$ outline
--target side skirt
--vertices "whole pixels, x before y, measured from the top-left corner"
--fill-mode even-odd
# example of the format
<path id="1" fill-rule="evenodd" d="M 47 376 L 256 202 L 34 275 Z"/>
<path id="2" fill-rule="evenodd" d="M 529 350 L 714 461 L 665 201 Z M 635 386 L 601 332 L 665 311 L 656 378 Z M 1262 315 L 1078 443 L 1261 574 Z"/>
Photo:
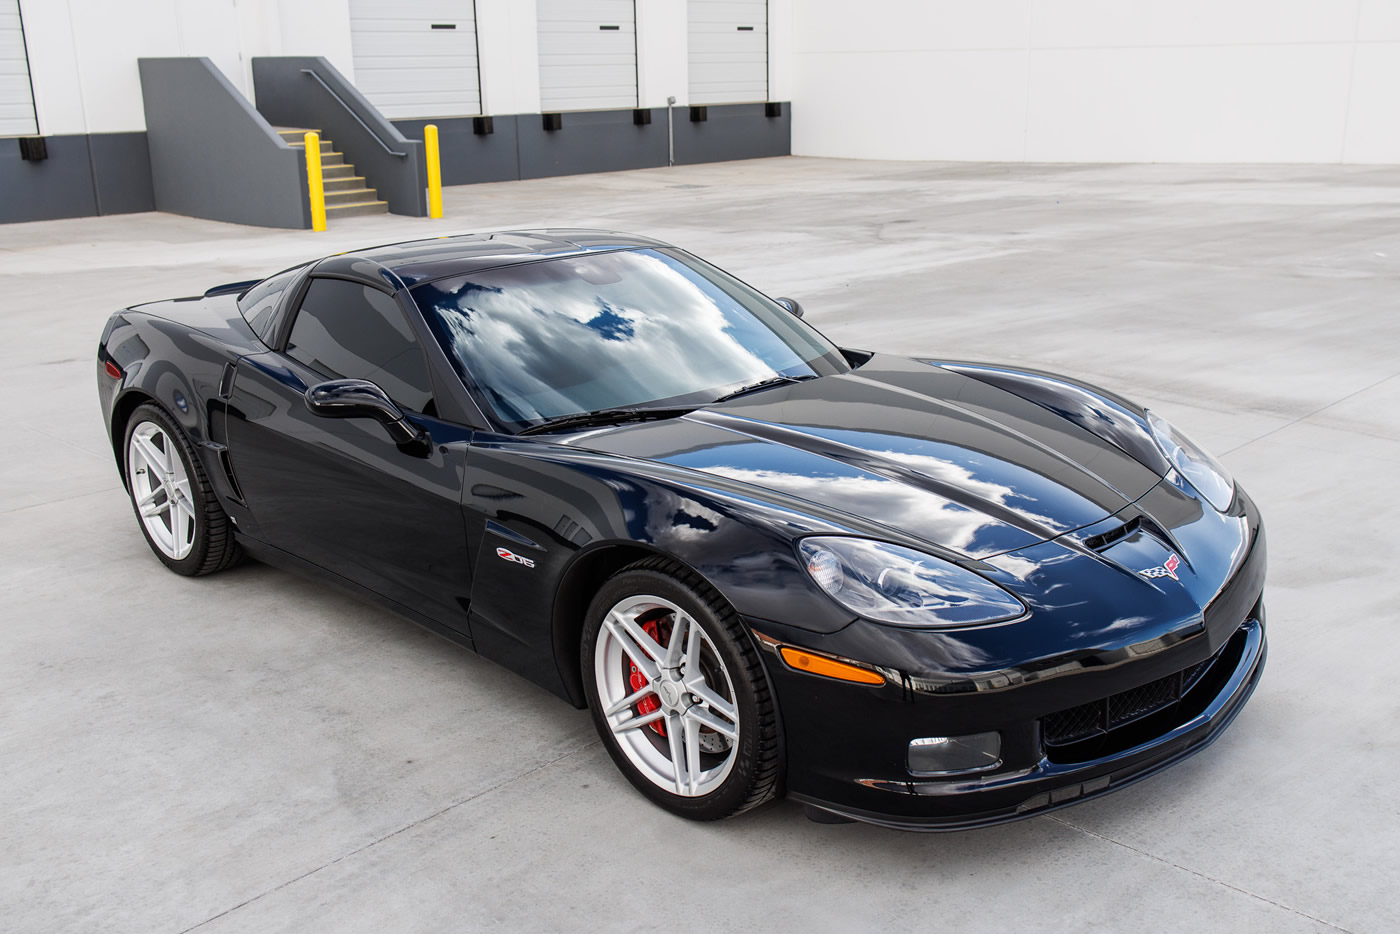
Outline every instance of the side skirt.
<path id="1" fill-rule="evenodd" d="M 438 622 L 372 590 L 280 549 L 237 532 L 236 540 L 246 553 L 262 562 L 320 582 L 328 583 L 361 600 L 392 612 L 455 644 L 475 652 L 475 646 L 469 635 Z"/>

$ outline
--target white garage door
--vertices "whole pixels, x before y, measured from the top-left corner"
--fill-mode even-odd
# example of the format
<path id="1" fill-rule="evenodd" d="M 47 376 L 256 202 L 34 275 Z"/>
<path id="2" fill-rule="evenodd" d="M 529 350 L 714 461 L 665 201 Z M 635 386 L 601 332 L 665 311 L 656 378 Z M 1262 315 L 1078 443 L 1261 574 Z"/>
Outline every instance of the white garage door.
<path id="1" fill-rule="evenodd" d="M 688 0 L 689 79 L 689 104 L 700 104 L 766 101 L 768 97 L 767 0 Z"/>
<path id="2" fill-rule="evenodd" d="M 24 37 L 17 0 L 0 0 L 0 136 L 36 136 L 37 130 Z"/>
<path id="3" fill-rule="evenodd" d="M 476 115 L 482 113 L 474 0 L 350 0 L 352 42 L 356 88 L 388 118 Z"/>
<path id="4" fill-rule="evenodd" d="M 543 112 L 637 107 L 637 95 L 635 8 L 633 0 L 537 0 L 541 106 Z"/>

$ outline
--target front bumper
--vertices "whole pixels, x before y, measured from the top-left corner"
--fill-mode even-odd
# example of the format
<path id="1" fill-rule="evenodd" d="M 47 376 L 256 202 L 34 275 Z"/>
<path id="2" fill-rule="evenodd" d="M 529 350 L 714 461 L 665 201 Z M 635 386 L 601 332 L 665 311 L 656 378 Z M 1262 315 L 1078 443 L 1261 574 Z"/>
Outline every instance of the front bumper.
<path id="1" fill-rule="evenodd" d="M 1240 711 L 1260 679 L 1268 652 L 1261 612 L 1260 619 L 1250 619 L 1240 628 L 1241 654 L 1224 685 L 1203 710 L 1158 737 L 1123 751 L 1085 762 L 1058 765 L 1044 758 L 1030 769 L 978 780 L 933 782 L 864 780 L 867 787 L 898 795 L 905 800 L 894 815 L 887 809 L 871 811 L 790 791 L 791 798 L 846 817 L 896 829 L 935 831 L 970 829 L 1037 815 L 1118 789 L 1152 775 L 1201 750 L 1217 739 Z"/>
<path id="2" fill-rule="evenodd" d="M 1267 654 L 1262 594 L 1267 560 L 1262 528 L 1252 503 L 1243 498 L 1249 546 L 1230 578 L 1202 611 L 1141 622 L 1118 641 L 1099 639 L 1090 646 L 1056 655 L 1047 626 L 1016 632 L 989 627 L 930 640 L 856 624 L 824 638 L 757 619 L 749 623 L 764 645 L 787 644 L 873 664 L 886 676 L 886 685 L 866 688 L 788 669 L 774 652 L 763 652 L 784 725 L 788 797 L 835 814 L 889 827 L 920 830 L 968 829 L 1027 817 L 1112 791 L 1155 773 L 1211 744 L 1237 716 L 1259 681 Z M 909 741 L 915 737 L 971 734 L 994 730 L 1002 735 L 1002 763 L 990 772 L 932 780 L 911 775 L 906 759 Z M 1140 691 L 1179 674 L 1181 693 L 1170 703 L 1098 739 L 1061 743 L 1050 724 L 1053 716 Z M 1020 668 L 994 668 L 970 680 L 950 677 L 969 657 L 1005 657 L 1016 645 L 1042 660 Z M 1188 685 L 1186 673 L 1208 664 L 1207 675 Z"/>

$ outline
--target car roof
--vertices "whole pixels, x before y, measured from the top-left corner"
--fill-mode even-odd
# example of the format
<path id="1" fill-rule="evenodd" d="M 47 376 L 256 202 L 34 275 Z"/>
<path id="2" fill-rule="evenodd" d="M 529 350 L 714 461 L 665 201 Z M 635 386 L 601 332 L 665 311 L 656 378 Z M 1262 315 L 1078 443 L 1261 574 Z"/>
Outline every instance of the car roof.
<path id="1" fill-rule="evenodd" d="M 666 247 L 670 245 L 651 238 L 605 230 L 561 228 L 534 230 L 516 230 L 454 235 L 377 246 L 330 256 L 317 263 L 314 272 L 359 280 L 381 288 L 387 285 L 395 290 L 446 277 L 462 275 L 483 269 L 583 253 L 609 250 Z"/>

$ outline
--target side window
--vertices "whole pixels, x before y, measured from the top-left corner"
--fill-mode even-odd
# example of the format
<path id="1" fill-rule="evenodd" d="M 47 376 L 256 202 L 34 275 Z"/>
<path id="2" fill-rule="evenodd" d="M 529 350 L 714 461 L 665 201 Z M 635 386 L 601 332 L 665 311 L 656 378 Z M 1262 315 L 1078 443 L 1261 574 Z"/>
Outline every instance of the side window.
<path id="1" fill-rule="evenodd" d="M 296 267 L 270 277 L 254 286 L 239 297 L 238 304 L 239 309 L 258 338 L 265 343 L 270 343 L 271 332 L 274 321 L 274 314 L 285 291 L 292 283 L 303 267 Z"/>
<path id="2" fill-rule="evenodd" d="M 313 277 L 297 314 L 286 349 L 287 355 L 330 378 L 358 378 L 376 382 L 399 406 L 415 412 L 431 411 L 431 384 L 423 353 L 400 307 L 392 297 L 372 288 L 343 280 Z"/>

